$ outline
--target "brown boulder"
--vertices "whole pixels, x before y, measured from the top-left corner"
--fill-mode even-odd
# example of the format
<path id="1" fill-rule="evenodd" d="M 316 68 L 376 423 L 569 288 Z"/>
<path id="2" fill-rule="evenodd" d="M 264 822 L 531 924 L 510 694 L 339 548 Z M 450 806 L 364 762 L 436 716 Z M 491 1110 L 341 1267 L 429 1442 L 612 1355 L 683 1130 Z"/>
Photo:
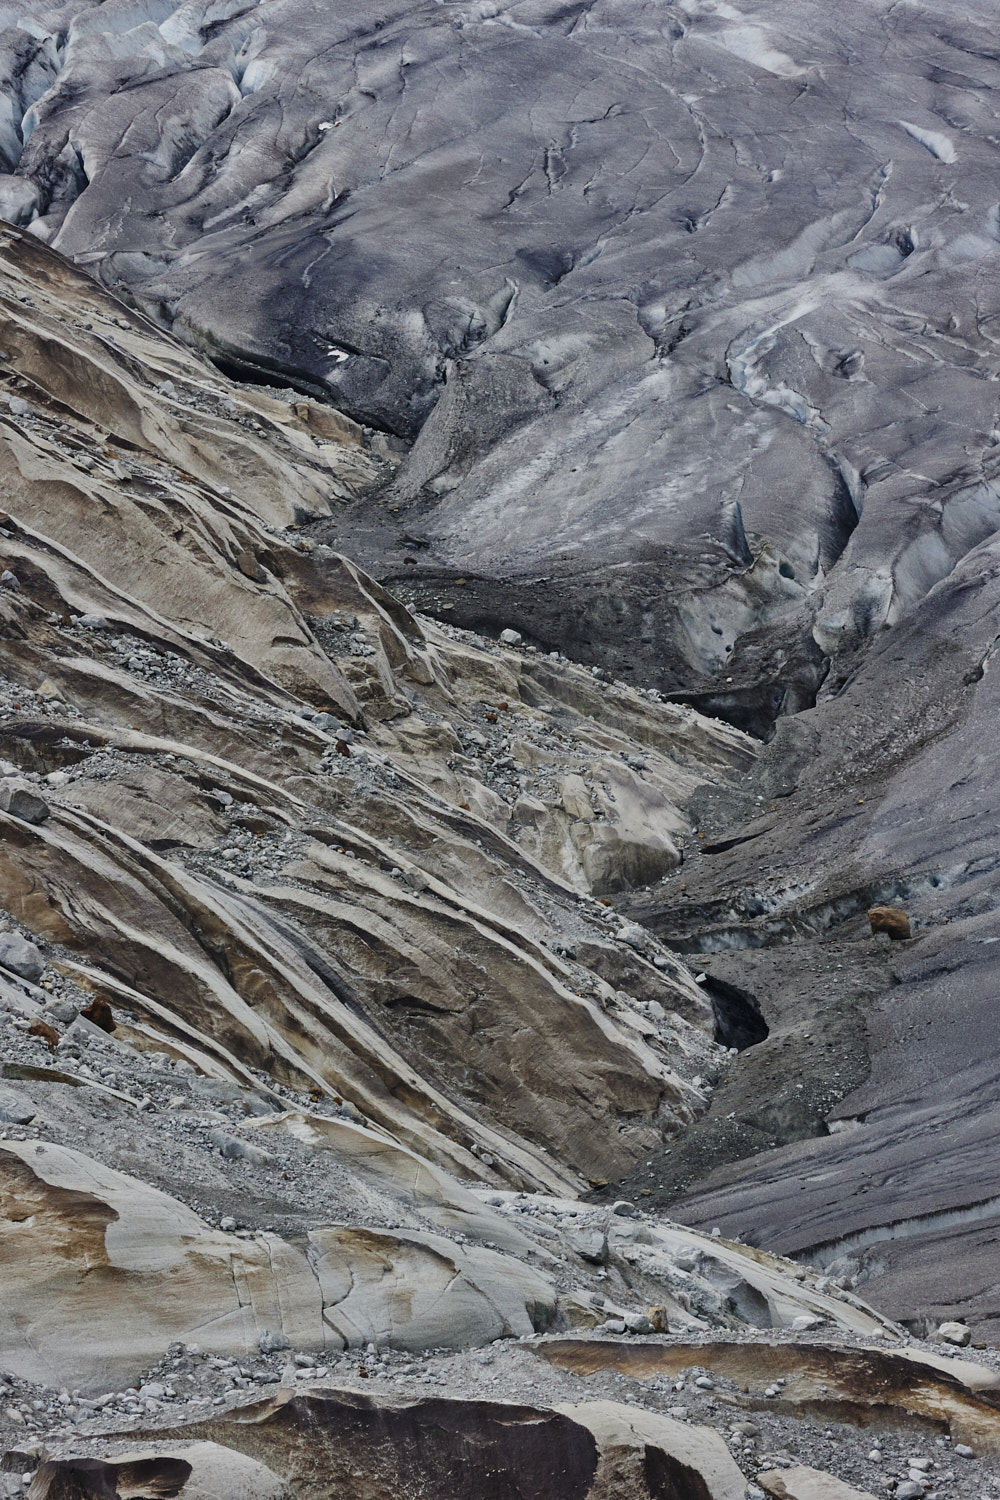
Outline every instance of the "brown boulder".
<path id="1" fill-rule="evenodd" d="M 184 1460 L 172 1457 L 153 1457 L 132 1462 L 107 1462 L 100 1459 L 82 1457 L 42 1462 L 33 1478 L 29 1490 L 29 1500 L 117 1500 L 120 1494 L 159 1500 L 168 1500 L 178 1495 L 191 1475 L 193 1466 Z"/>
<path id="2" fill-rule="evenodd" d="M 876 906 L 868 910 L 868 918 L 873 936 L 885 931 L 892 940 L 910 939 L 911 935 L 910 923 L 907 915 L 903 910 L 887 906 Z"/>
<path id="3" fill-rule="evenodd" d="M 90 1004 L 80 1012 L 82 1016 L 103 1031 L 109 1034 L 113 1033 L 115 1029 L 115 1023 L 111 1007 L 106 998 L 101 995 L 95 995 Z"/>

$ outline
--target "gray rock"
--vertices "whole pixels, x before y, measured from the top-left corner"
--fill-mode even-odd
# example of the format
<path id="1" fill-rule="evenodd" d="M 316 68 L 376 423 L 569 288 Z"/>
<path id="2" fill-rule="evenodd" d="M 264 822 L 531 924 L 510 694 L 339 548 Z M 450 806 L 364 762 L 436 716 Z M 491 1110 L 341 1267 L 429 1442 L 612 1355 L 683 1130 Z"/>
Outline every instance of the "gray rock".
<path id="1" fill-rule="evenodd" d="M 0 574 L 0 587 L 15 591 L 20 590 L 20 583 L 16 575 L 10 569 L 4 569 Z"/>
<path id="2" fill-rule="evenodd" d="M 63 1025 L 69 1026 L 77 1020 L 78 1013 L 75 1007 L 69 1001 L 55 1000 L 45 1005 L 46 1016 Z"/>
<path id="3" fill-rule="evenodd" d="M 25 822 L 38 825 L 50 816 L 50 810 L 47 804 L 28 784 L 9 778 L 3 778 L 0 782 L 0 810 Z"/>
<path id="4" fill-rule="evenodd" d="M 608 1240 L 605 1231 L 599 1227 L 582 1226 L 570 1227 L 565 1233 L 565 1239 L 568 1247 L 586 1261 L 595 1264 L 602 1265 L 607 1263 L 609 1253 Z"/>
<path id="5" fill-rule="evenodd" d="M 251 1143 L 230 1135 L 219 1129 L 214 1129 L 209 1132 L 208 1139 L 224 1158 L 231 1160 L 244 1160 L 253 1165 L 272 1165 L 275 1159 L 270 1153 Z"/>
<path id="6" fill-rule="evenodd" d="M 499 639 L 502 644 L 512 647 L 518 647 L 522 642 L 522 637 L 519 632 L 511 628 L 506 628 L 500 632 Z"/>
<path id="7" fill-rule="evenodd" d="M 35 1118 L 36 1112 L 32 1106 L 26 1102 L 20 1100 L 12 1093 L 6 1090 L 0 1090 L 0 1122 L 22 1125 L 28 1124 Z"/>
<path id="8" fill-rule="evenodd" d="M 936 1337 L 942 1341 L 960 1347 L 968 1346 L 972 1336 L 972 1330 L 963 1323 L 955 1321 L 946 1321 L 938 1327 Z"/>
<path id="9" fill-rule="evenodd" d="M 286 1350 L 291 1346 L 287 1337 L 283 1332 L 274 1332 L 265 1329 L 258 1338 L 258 1347 L 262 1353 L 267 1354 Z"/>
<path id="10" fill-rule="evenodd" d="M 215 1101 L 226 1104 L 236 1104 L 246 1112 L 261 1116 L 283 1107 L 277 1096 L 258 1093 L 231 1081 L 197 1075 L 185 1077 L 185 1083 L 194 1097 L 209 1101 Z"/>
<path id="11" fill-rule="evenodd" d="M 36 216 L 40 206 L 41 196 L 37 187 L 22 177 L 4 174 L 0 178 L 0 218 L 14 224 L 27 224 Z"/>
<path id="12" fill-rule="evenodd" d="M 45 962 L 37 947 L 16 932 L 0 933 L 0 965 L 22 978 L 31 982 L 37 982 L 41 977 L 45 968 Z"/>

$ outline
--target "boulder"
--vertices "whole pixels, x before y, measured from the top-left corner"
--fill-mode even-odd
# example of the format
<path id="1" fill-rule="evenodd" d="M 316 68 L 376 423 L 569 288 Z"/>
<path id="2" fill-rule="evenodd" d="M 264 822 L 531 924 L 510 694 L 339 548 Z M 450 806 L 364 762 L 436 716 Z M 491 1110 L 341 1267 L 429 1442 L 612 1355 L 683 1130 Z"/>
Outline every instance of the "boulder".
<path id="1" fill-rule="evenodd" d="M 34 1119 L 37 1112 L 32 1105 L 20 1099 L 12 1092 L 2 1088 L 0 1092 L 0 1123 L 27 1124 Z"/>
<path id="2" fill-rule="evenodd" d="M 911 937 L 909 918 L 903 910 L 887 906 L 877 906 L 868 910 L 868 918 L 872 934 L 887 933 L 891 940 L 905 940 Z"/>
<path id="3" fill-rule="evenodd" d="M 27 823 L 38 825 L 50 816 L 50 810 L 46 802 L 40 798 L 29 784 L 12 778 L 5 778 L 0 781 L 0 812 L 4 812 Z"/>
<path id="4" fill-rule="evenodd" d="M 935 1335 L 939 1340 L 959 1347 L 964 1347 L 969 1345 L 972 1335 L 972 1331 L 966 1324 L 956 1321 L 947 1321 L 940 1324 Z"/>
<path id="5" fill-rule="evenodd" d="M 34 983 L 41 978 L 46 964 L 37 946 L 23 937 L 19 932 L 0 933 L 0 965 L 22 978 Z"/>
<path id="6" fill-rule="evenodd" d="M 115 1031 L 115 1023 L 110 1003 L 103 995 L 95 995 L 89 1005 L 79 1013 L 105 1033 L 110 1034 Z"/>
<path id="7" fill-rule="evenodd" d="M 113 1463 L 120 1475 L 125 1467 L 130 1471 L 142 1464 L 182 1464 L 189 1470 L 181 1494 L 181 1500 L 288 1500 L 288 1489 L 283 1480 L 263 1463 L 247 1455 L 208 1441 L 197 1441 L 188 1443 L 169 1442 L 116 1455 Z"/>
<path id="8" fill-rule="evenodd" d="M 44 1460 L 35 1472 L 28 1490 L 29 1500 L 118 1500 L 119 1493 L 157 1500 L 170 1500 L 181 1492 L 192 1474 L 192 1466 L 182 1458 L 154 1455 L 137 1455 L 131 1458 L 108 1461 L 97 1458 L 77 1458 Z"/>

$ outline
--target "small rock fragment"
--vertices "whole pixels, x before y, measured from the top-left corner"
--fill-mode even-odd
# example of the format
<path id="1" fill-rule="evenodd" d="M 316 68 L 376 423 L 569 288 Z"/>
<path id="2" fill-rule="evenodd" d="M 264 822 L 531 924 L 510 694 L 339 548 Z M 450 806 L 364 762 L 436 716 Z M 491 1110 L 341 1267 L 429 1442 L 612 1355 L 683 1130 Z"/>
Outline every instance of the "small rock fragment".
<path id="1" fill-rule="evenodd" d="M 265 1329 L 258 1338 L 258 1347 L 262 1353 L 266 1354 L 286 1350 L 291 1346 L 286 1335 L 280 1332 L 275 1332 Z"/>
<path id="2" fill-rule="evenodd" d="M 266 573 L 254 553 L 248 550 L 243 550 L 236 555 L 236 563 L 239 570 L 245 577 L 257 582 L 264 582 L 266 578 Z"/>
<path id="3" fill-rule="evenodd" d="M 29 1027 L 29 1034 L 40 1038 L 46 1042 L 53 1051 L 58 1046 L 60 1039 L 60 1034 L 53 1026 L 42 1020 L 34 1020 Z"/>
<path id="4" fill-rule="evenodd" d="M 506 628 L 500 634 L 499 639 L 502 644 L 512 647 L 519 646 L 522 642 L 522 637 L 519 632 L 511 628 Z"/>

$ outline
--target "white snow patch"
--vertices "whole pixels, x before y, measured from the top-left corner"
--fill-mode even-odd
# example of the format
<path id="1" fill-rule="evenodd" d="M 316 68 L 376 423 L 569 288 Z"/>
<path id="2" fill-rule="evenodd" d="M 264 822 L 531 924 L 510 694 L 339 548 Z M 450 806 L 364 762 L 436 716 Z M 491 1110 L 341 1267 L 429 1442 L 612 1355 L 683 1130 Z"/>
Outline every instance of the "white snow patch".
<path id="1" fill-rule="evenodd" d="M 807 70 L 797 64 L 790 56 L 771 45 L 767 32 L 763 28 L 754 26 L 741 26 L 705 35 L 705 39 L 711 41 L 725 49 L 731 54 L 778 77 L 790 78 L 799 76 Z"/>
<path id="2" fill-rule="evenodd" d="M 943 163 L 950 164 L 956 162 L 957 154 L 951 139 L 943 132 L 927 130 L 902 120 L 898 123 L 909 135 Z"/>

